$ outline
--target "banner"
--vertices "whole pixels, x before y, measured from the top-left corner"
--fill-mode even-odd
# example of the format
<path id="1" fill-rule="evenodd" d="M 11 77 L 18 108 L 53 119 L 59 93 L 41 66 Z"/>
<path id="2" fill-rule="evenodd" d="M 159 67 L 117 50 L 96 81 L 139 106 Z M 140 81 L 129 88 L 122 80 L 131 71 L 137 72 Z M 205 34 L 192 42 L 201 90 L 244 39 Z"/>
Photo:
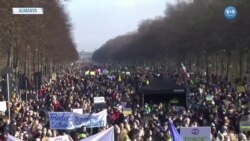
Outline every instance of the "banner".
<path id="1" fill-rule="evenodd" d="M 81 128 L 82 126 L 86 126 L 87 128 L 102 127 L 106 126 L 107 120 L 107 109 L 104 110 L 98 113 L 88 114 L 81 114 L 70 112 L 49 112 L 49 116 L 50 126 L 51 129 L 70 129 Z"/>
<path id="2" fill-rule="evenodd" d="M 91 136 L 81 140 L 79 141 L 114 141 L 114 127 L 112 127 L 104 131 Z"/>
<path id="3" fill-rule="evenodd" d="M 210 141 L 211 127 L 183 127 L 180 129 L 180 133 L 182 137 L 183 137 L 185 141 L 198 141 L 196 140 L 203 141 Z"/>
<path id="4" fill-rule="evenodd" d="M 65 136 L 60 136 L 56 137 L 48 138 L 48 141 L 71 141 L 69 136 L 67 135 L 63 135 Z"/>
<path id="5" fill-rule="evenodd" d="M 78 108 L 76 109 L 72 109 L 73 114 L 74 113 L 83 114 L 83 109 L 82 108 Z"/>
<path id="6" fill-rule="evenodd" d="M 7 139 L 6 141 L 24 141 L 17 138 L 15 138 L 15 137 L 8 134 Z"/>
<path id="7" fill-rule="evenodd" d="M 5 112 L 7 109 L 6 103 L 7 105 L 6 101 L 0 101 L 0 112 Z"/>

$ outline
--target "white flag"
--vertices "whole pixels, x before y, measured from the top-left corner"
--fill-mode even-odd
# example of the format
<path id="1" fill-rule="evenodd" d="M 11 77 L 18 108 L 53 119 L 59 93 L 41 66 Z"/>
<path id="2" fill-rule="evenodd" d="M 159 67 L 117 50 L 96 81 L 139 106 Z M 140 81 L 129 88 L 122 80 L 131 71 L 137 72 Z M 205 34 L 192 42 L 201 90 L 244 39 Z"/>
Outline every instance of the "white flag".
<path id="1" fill-rule="evenodd" d="M 114 141 L 114 127 L 112 127 L 104 131 L 91 136 L 81 140 L 79 141 Z"/>
<path id="2" fill-rule="evenodd" d="M 8 141 L 24 141 L 17 138 L 13 137 L 15 136 L 8 135 L 7 140 Z"/>

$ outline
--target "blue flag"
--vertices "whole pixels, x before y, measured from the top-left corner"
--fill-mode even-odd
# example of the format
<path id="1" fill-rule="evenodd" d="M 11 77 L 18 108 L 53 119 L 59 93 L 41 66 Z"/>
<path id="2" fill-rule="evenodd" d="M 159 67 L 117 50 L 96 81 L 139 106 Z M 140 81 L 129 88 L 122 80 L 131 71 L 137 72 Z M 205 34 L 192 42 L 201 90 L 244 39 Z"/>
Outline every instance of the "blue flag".
<path id="1" fill-rule="evenodd" d="M 171 120 L 168 120 L 168 127 L 171 133 L 172 141 L 184 141 L 182 137 L 180 135 L 176 128 Z"/>

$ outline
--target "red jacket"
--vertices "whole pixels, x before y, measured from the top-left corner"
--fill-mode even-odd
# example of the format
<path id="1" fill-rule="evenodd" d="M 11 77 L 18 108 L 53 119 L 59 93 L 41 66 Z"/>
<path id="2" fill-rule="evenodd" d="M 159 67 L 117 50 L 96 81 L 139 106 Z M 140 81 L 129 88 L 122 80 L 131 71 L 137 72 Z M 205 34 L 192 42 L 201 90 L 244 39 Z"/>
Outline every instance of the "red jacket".
<path id="1" fill-rule="evenodd" d="M 56 100 L 54 104 L 54 110 L 57 111 L 59 110 L 60 106 L 60 104 L 58 100 Z"/>

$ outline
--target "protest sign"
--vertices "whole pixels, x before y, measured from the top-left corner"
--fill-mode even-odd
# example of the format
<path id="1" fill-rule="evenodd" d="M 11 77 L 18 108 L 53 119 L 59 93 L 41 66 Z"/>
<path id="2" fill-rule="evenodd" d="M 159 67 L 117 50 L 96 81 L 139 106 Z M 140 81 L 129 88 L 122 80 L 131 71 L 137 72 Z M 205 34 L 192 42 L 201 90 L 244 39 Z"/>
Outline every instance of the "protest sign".
<path id="1" fill-rule="evenodd" d="M 214 97 L 213 95 L 207 95 L 206 98 L 207 101 L 213 101 Z"/>
<path id="2" fill-rule="evenodd" d="M 123 112 L 124 116 L 128 116 L 132 114 L 132 109 L 130 108 L 123 108 Z"/>
<path id="3" fill-rule="evenodd" d="M 96 74 L 96 72 L 95 71 L 91 71 L 90 74 L 91 76 L 95 76 Z"/>
<path id="4" fill-rule="evenodd" d="M 6 101 L 1 101 L 0 104 L 0 112 L 5 112 L 7 110 Z"/>
<path id="5" fill-rule="evenodd" d="M 88 70 L 84 72 L 86 73 L 85 74 L 86 76 L 90 74 L 90 71 Z"/>
<path id="6" fill-rule="evenodd" d="M 106 102 L 104 97 L 94 97 L 94 107 L 97 109 L 102 109 L 106 108 Z"/>
<path id="7" fill-rule="evenodd" d="M 237 91 L 242 93 L 246 92 L 245 87 L 241 85 L 239 86 L 237 86 Z"/>
<path id="8" fill-rule="evenodd" d="M 182 136 L 185 141 L 198 141 L 196 140 L 203 141 L 210 141 L 211 127 L 181 127 L 180 131 L 180 135 Z"/>
<path id="9" fill-rule="evenodd" d="M 63 135 L 65 136 L 60 136 L 48 138 L 48 141 L 71 141 L 69 136 L 67 135 Z"/>
<path id="10" fill-rule="evenodd" d="M 83 114 L 83 109 L 82 108 L 78 108 L 76 109 L 72 109 L 73 114 L 74 113 Z"/>
<path id="11" fill-rule="evenodd" d="M 105 98 L 103 97 L 94 97 L 94 102 L 95 104 L 100 103 L 106 103 L 105 100 Z"/>
<path id="12" fill-rule="evenodd" d="M 240 119 L 240 124 L 239 122 L 240 126 L 240 130 L 243 131 L 250 131 L 250 114 L 248 115 L 243 115 Z"/>
<path id="13" fill-rule="evenodd" d="M 107 120 L 107 109 L 104 110 L 98 113 L 88 114 L 81 114 L 70 112 L 49 112 L 49 116 L 50 126 L 51 129 L 69 129 L 82 128 L 80 127 L 85 126 L 88 128 L 101 127 L 106 126 Z"/>
<path id="14" fill-rule="evenodd" d="M 114 127 L 112 127 L 104 131 L 91 136 L 81 140 L 79 141 L 114 141 Z"/>

